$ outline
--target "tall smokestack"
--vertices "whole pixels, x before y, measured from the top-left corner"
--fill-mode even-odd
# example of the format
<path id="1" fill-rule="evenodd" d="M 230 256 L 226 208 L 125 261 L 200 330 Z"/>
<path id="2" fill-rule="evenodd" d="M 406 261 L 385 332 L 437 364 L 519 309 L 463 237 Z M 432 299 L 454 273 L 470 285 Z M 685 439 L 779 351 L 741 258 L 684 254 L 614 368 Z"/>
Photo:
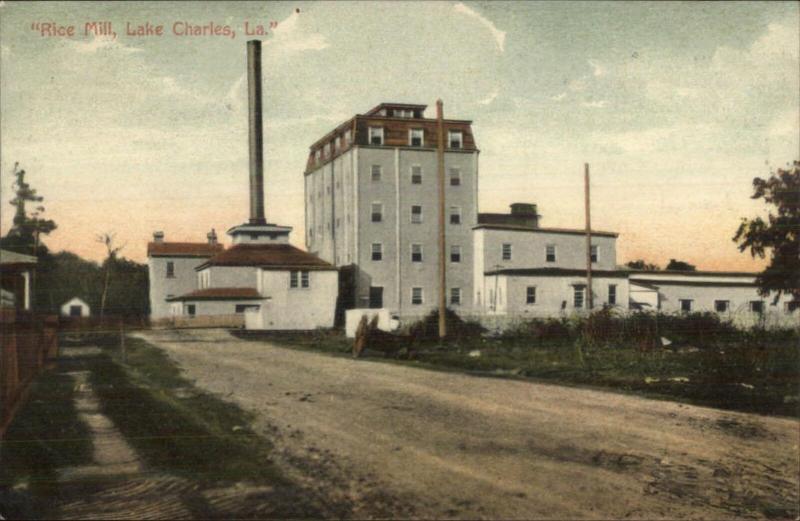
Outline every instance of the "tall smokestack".
<path id="1" fill-rule="evenodd" d="M 249 117 L 249 177 L 250 199 L 250 224 L 266 224 L 264 208 L 263 163 L 262 97 L 261 60 L 261 42 L 257 40 L 247 41 L 248 83 Z"/>

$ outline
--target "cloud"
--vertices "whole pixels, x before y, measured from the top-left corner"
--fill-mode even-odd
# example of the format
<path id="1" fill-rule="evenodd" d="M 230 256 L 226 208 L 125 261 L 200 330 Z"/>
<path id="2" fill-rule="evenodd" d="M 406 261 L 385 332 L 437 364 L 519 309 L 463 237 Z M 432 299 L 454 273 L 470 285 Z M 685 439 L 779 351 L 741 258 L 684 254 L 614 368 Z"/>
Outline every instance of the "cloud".
<path id="1" fill-rule="evenodd" d="M 99 36 L 95 35 L 90 41 L 68 40 L 68 44 L 72 46 L 72 48 L 80 53 L 89 54 L 93 54 L 99 51 L 115 51 L 127 54 L 141 52 L 143 49 L 124 45 L 115 38 L 111 36 Z"/>
<path id="2" fill-rule="evenodd" d="M 319 33 L 311 33 L 307 31 L 300 21 L 300 13 L 295 11 L 285 19 L 279 22 L 277 27 L 273 31 L 273 38 L 271 41 L 271 47 L 283 53 L 291 53 L 305 51 L 321 51 L 331 46 L 324 35 Z"/>
<path id="3" fill-rule="evenodd" d="M 244 107 L 244 83 L 247 75 L 244 72 L 234 83 L 223 98 L 223 105 L 229 110 L 235 112 L 241 112 Z"/>
<path id="4" fill-rule="evenodd" d="M 479 101 L 478 103 L 482 105 L 488 105 L 492 103 L 497 97 L 499 94 L 499 89 L 495 88 L 487 97 Z"/>
<path id="5" fill-rule="evenodd" d="M 586 101 L 582 103 L 582 106 L 590 108 L 603 108 L 608 105 L 606 104 L 609 103 L 605 100 L 598 100 L 594 101 Z"/>
<path id="6" fill-rule="evenodd" d="M 593 76 L 598 77 L 604 76 L 607 72 L 606 68 L 601 65 L 600 63 L 595 60 L 590 59 L 588 62 L 593 70 Z"/>
<path id="7" fill-rule="evenodd" d="M 504 45 L 506 34 L 506 32 L 498 29 L 495 24 L 476 11 L 462 3 L 458 3 L 453 6 L 455 11 L 466 15 L 475 19 L 488 28 L 496 42 L 498 49 L 502 54 L 504 51 Z"/>
<path id="8" fill-rule="evenodd" d="M 551 100 L 556 101 L 560 101 L 566 98 L 567 96 L 567 92 L 565 91 L 557 95 L 553 96 L 550 97 Z"/>

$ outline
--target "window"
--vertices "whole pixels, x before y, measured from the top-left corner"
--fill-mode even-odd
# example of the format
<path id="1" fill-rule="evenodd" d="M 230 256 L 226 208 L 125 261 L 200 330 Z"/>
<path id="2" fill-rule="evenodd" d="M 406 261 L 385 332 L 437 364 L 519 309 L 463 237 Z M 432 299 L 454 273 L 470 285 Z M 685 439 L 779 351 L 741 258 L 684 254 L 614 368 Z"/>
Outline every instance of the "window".
<path id="1" fill-rule="evenodd" d="M 450 209 L 450 224 L 458 225 L 461 224 L 461 208 L 453 205 Z"/>
<path id="2" fill-rule="evenodd" d="M 318 164 L 321 160 L 321 149 L 320 151 L 319 149 L 315 151 L 315 160 Z"/>
<path id="3" fill-rule="evenodd" d="M 380 181 L 381 179 L 382 173 L 382 169 L 381 165 L 372 165 L 371 168 L 371 180 L 374 181 Z"/>
<path id="4" fill-rule="evenodd" d="M 512 256 L 512 245 L 509 243 L 503 243 L 502 246 L 502 260 L 511 260 Z"/>
<path id="5" fill-rule="evenodd" d="M 378 309 L 383 307 L 383 287 L 370 286 L 369 291 L 368 307 L 372 309 Z"/>
<path id="6" fill-rule="evenodd" d="M 299 285 L 299 275 L 298 271 L 291 271 L 290 274 L 290 288 L 297 288 Z"/>
<path id="7" fill-rule="evenodd" d="M 461 181 L 460 170 L 457 168 L 450 168 L 449 171 L 450 186 L 461 186 Z"/>
<path id="8" fill-rule="evenodd" d="M 590 254 L 591 262 L 595 264 L 598 260 L 598 246 L 596 245 L 591 245 L 590 248 Z"/>
<path id="9" fill-rule="evenodd" d="M 338 136 L 335 138 L 334 145 L 335 143 L 334 147 L 337 152 L 341 149 L 341 136 Z"/>
<path id="10" fill-rule="evenodd" d="M 685 312 L 687 313 L 692 311 L 692 300 L 690 299 L 681 299 L 679 300 L 680 306 L 680 310 L 681 312 Z"/>
<path id="11" fill-rule="evenodd" d="M 382 244 L 380 243 L 372 243 L 371 252 L 371 259 L 374 261 L 381 261 L 382 259 Z"/>
<path id="12" fill-rule="evenodd" d="M 415 224 L 419 224 L 423 222 L 422 205 L 411 205 L 411 223 Z"/>
<path id="13" fill-rule="evenodd" d="M 412 305 L 419 305 L 423 304 L 424 297 L 423 292 L 423 288 L 419 287 L 411 287 L 411 301 Z"/>
<path id="14" fill-rule="evenodd" d="M 457 245 L 452 245 L 450 249 L 450 261 L 453 263 L 457 263 L 461 262 L 461 246 Z"/>
<path id="15" fill-rule="evenodd" d="M 301 287 L 304 288 L 309 288 L 310 286 L 310 275 L 309 271 L 301 271 Z"/>
<path id="16" fill-rule="evenodd" d="M 371 222 L 382 222 L 382 210 L 383 208 L 382 203 L 372 203 L 371 210 Z"/>
<path id="17" fill-rule="evenodd" d="M 546 248 L 546 262 L 556 262 L 556 246 L 554 245 L 547 245 Z"/>
<path id="18" fill-rule="evenodd" d="M 369 127 L 369 144 L 374 145 L 383 145 L 383 140 L 384 133 L 382 127 Z"/>
<path id="19" fill-rule="evenodd" d="M 617 297 L 617 286 L 613 284 L 612 284 L 608 286 L 608 304 L 611 305 L 616 305 Z"/>
<path id="20" fill-rule="evenodd" d="M 188 304 L 186 307 L 187 314 L 191 316 L 194 316 L 196 313 L 196 306 L 193 304 Z"/>
<path id="21" fill-rule="evenodd" d="M 423 252 L 421 244 L 411 244 L 411 258 L 412 262 L 422 262 L 423 258 Z"/>
<path id="22" fill-rule="evenodd" d="M 715 300 L 714 304 L 714 308 L 717 313 L 723 313 L 728 311 L 730 305 L 729 301 L 725 300 Z"/>
<path id="23" fill-rule="evenodd" d="M 422 167 L 418 165 L 411 166 L 411 184 L 422 184 Z"/>
<path id="24" fill-rule="evenodd" d="M 248 311 L 257 311 L 260 309 L 260 305 L 248 304 L 236 304 L 235 307 L 235 313 L 239 314 Z"/>
<path id="25" fill-rule="evenodd" d="M 758 300 L 756 301 L 750 301 L 749 305 L 750 309 L 751 312 L 760 314 L 763 313 L 763 301 Z"/>
<path id="26" fill-rule="evenodd" d="M 313 227 L 310 227 L 308 232 L 309 236 L 309 237 L 313 237 Z"/>
<path id="27" fill-rule="evenodd" d="M 394 109 L 393 113 L 394 117 L 412 118 L 414 117 L 414 113 L 412 109 Z"/>
<path id="28" fill-rule="evenodd" d="M 345 145 L 345 146 L 349 146 L 351 144 L 352 140 L 352 135 L 351 130 L 347 130 L 344 135 Z"/>
<path id="29" fill-rule="evenodd" d="M 573 300 L 573 304 L 575 308 L 584 308 L 585 292 L 585 286 L 574 286 Z"/>
<path id="30" fill-rule="evenodd" d="M 310 288 L 310 276 L 309 271 L 302 270 L 304 271 L 290 271 L 290 288 L 296 288 L 300 287 L 305 288 Z"/>
<path id="31" fill-rule="evenodd" d="M 462 148 L 462 131 L 448 131 L 448 136 L 449 148 L 458 149 Z"/>
<path id="32" fill-rule="evenodd" d="M 450 293 L 450 304 L 453 305 L 460 305 L 461 303 L 461 288 L 451 288 Z"/>
<path id="33" fill-rule="evenodd" d="M 166 264 L 166 277 L 169 278 L 175 278 L 174 262 L 169 260 Z"/>
<path id="34" fill-rule="evenodd" d="M 323 148 L 323 157 L 327 159 L 329 157 L 330 153 L 330 143 L 326 143 Z"/>
<path id="35" fill-rule="evenodd" d="M 81 317 L 82 315 L 82 307 L 79 305 L 71 305 L 69 308 L 69 316 L 72 317 Z"/>
<path id="36" fill-rule="evenodd" d="M 526 304 L 535 304 L 536 302 L 536 287 L 534 286 L 528 286 L 526 289 Z"/>
<path id="37" fill-rule="evenodd" d="M 793 301 L 788 301 L 784 303 L 784 308 L 786 313 L 791 313 L 795 311 L 800 308 L 800 300 L 791 300 Z"/>
<path id="38" fill-rule="evenodd" d="M 414 147 L 422 147 L 424 142 L 424 134 L 423 129 L 409 129 L 409 146 Z"/>

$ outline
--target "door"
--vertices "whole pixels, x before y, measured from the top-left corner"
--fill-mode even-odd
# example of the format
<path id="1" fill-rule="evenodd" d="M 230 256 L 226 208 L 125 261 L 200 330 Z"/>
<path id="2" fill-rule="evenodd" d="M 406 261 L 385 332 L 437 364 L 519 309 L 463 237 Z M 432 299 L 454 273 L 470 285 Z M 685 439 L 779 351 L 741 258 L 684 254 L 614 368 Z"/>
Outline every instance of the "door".
<path id="1" fill-rule="evenodd" d="M 369 308 L 377 309 L 383 307 L 383 287 L 372 287 L 371 285 L 369 292 Z"/>
<path id="2" fill-rule="evenodd" d="M 69 315 L 72 317 L 81 317 L 82 315 L 82 307 L 79 305 L 72 305 L 70 306 Z"/>

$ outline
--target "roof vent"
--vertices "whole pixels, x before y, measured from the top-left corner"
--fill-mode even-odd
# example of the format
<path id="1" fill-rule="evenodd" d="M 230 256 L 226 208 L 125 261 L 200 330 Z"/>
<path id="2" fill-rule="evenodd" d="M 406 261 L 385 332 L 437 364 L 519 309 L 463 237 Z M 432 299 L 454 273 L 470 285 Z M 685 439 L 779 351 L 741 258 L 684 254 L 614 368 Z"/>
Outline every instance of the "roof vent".
<path id="1" fill-rule="evenodd" d="M 154 242 L 159 243 L 163 243 L 164 241 L 164 232 L 162 231 L 157 231 L 153 233 L 153 238 Z"/>

